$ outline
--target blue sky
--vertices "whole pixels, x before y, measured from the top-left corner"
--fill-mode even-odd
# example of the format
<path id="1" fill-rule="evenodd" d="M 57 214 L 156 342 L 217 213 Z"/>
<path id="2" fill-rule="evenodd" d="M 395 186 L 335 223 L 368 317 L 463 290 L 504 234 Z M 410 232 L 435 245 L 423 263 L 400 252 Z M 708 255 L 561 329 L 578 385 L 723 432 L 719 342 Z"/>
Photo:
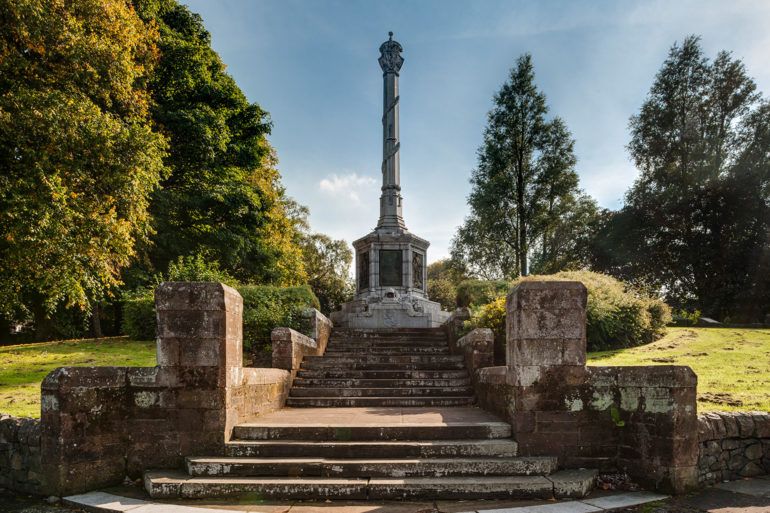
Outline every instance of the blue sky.
<path id="1" fill-rule="evenodd" d="M 213 45 L 246 95 L 271 113 L 274 125 L 271 141 L 278 153 L 279 165 L 288 194 L 311 209 L 311 228 L 351 242 L 371 230 L 377 222 L 380 180 L 382 87 L 378 48 L 390 29 L 404 48 L 405 63 L 401 71 L 401 166 L 405 221 L 411 231 L 433 242 L 428 253 L 430 262 L 448 255 L 450 238 L 469 210 L 465 199 L 470 189 L 469 180 L 492 98 L 520 53 L 532 52 L 538 85 L 546 95 L 553 114 L 563 118 L 575 137 L 581 186 L 603 206 L 616 209 L 637 174 L 626 153 L 628 117 L 637 112 L 670 46 L 690 34 L 699 34 L 709 57 L 726 48 L 743 61 L 764 95 L 770 93 L 770 0 L 569 1 L 419 0 L 408 1 L 256 0 L 187 0 L 183 2 L 200 15 L 212 36 Z"/>

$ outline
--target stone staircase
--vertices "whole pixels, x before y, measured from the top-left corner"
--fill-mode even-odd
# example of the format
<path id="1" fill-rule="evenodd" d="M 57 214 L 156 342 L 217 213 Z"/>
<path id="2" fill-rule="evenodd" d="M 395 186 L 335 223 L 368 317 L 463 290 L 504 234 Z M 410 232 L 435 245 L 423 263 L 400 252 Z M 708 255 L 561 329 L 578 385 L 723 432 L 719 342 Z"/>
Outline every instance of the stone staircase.
<path id="1" fill-rule="evenodd" d="M 327 407 L 460 406 L 473 404 L 475 400 L 469 377 L 461 356 L 450 355 L 446 335 L 442 329 L 401 329 L 390 331 L 333 330 L 325 355 L 305 357 L 286 402 L 288 407 Z"/>
<path id="2" fill-rule="evenodd" d="M 555 456 L 519 457 L 509 424 L 472 405 L 475 400 L 469 377 L 461 358 L 450 355 L 445 334 L 439 329 L 407 329 L 373 332 L 334 329 L 324 357 L 306 357 L 296 377 L 285 408 L 234 427 L 231 441 L 226 444 L 225 456 L 186 458 L 186 472 L 147 472 L 144 485 L 153 498 L 255 497 L 268 499 L 477 499 L 530 498 L 547 499 L 586 496 L 592 488 L 596 472 L 588 470 L 558 470 Z"/>

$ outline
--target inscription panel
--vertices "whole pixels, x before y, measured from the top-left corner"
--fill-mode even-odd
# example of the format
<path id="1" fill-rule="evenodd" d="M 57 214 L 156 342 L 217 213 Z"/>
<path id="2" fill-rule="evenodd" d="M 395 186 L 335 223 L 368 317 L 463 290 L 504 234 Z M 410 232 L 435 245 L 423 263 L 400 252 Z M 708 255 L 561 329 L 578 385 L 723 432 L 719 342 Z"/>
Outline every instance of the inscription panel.
<path id="1" fill-rule="evenodd" d="M 379 255 L 379 272 L 380 286 L 403 286 L 402 250 L 380 250 Z"/>

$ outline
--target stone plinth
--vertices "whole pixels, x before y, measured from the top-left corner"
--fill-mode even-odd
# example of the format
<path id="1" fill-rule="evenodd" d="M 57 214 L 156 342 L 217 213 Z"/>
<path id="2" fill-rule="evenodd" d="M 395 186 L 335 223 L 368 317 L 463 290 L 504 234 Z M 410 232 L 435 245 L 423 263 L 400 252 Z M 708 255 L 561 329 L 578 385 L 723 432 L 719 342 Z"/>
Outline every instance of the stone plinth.
<path id="1" fill-rule="evenodd" d="M 506 364 L 514 370 L 520 385 L 527 386 L 537 382 L 547 368 L 566 366 L 584 366 L 586 361 L 586 310 L 587 292 L 585 287 L 581 282 L 558 281 L 537 282 L 533 281 L 524 281 L 510 292 L 506 305 Z"/>

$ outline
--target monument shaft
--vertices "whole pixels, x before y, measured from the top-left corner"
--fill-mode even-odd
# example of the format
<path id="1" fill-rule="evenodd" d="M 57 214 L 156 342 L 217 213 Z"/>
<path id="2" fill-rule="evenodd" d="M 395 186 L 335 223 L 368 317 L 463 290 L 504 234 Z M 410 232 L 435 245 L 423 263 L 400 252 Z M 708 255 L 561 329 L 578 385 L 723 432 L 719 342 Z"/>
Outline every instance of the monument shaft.
<path id="1" fill-rule="evenodd" d="M 405 228 L 402 212 L 402 198 L 400 192 L 400 148 L 399 125 L 399 73 L 403 60 L 400 54 L 402 50 L 401 44 L 392 40 L 392 32 L 389 39 L 380 47 L 381 55 L 379 62 L 383 72 L 383 115 L 382 119 L 383 131 L 382 190 L 380 201 L 380 215 L 377 228 Z"/>
<path id="2" fill-rule="evenodd" d="M 441 326 L 447 319 L 450 313 L 442 311 L 440 304 L 429 300 L 427 292 L 427 251 L 429 242 L 408 231 L 403 220 L 400 178 L 399 95 L 399 73 L 404 60 L 401 56 L 402 46 L 392 38 L 393 32 L 380 47 L 379 64 L 383 73 L 383 104 L 382 127 L 383 153 L 381 169 L 382 175 L 382 193 L 380 199 L 380 214 L 377 226 L 373 231 L 353 242 L 356 257 L 356 298 L 342 305 L 340 311 L 331 313 L 335 326 L 354 328 L 394 328 L 401 327 L 424 328 Z"/>

